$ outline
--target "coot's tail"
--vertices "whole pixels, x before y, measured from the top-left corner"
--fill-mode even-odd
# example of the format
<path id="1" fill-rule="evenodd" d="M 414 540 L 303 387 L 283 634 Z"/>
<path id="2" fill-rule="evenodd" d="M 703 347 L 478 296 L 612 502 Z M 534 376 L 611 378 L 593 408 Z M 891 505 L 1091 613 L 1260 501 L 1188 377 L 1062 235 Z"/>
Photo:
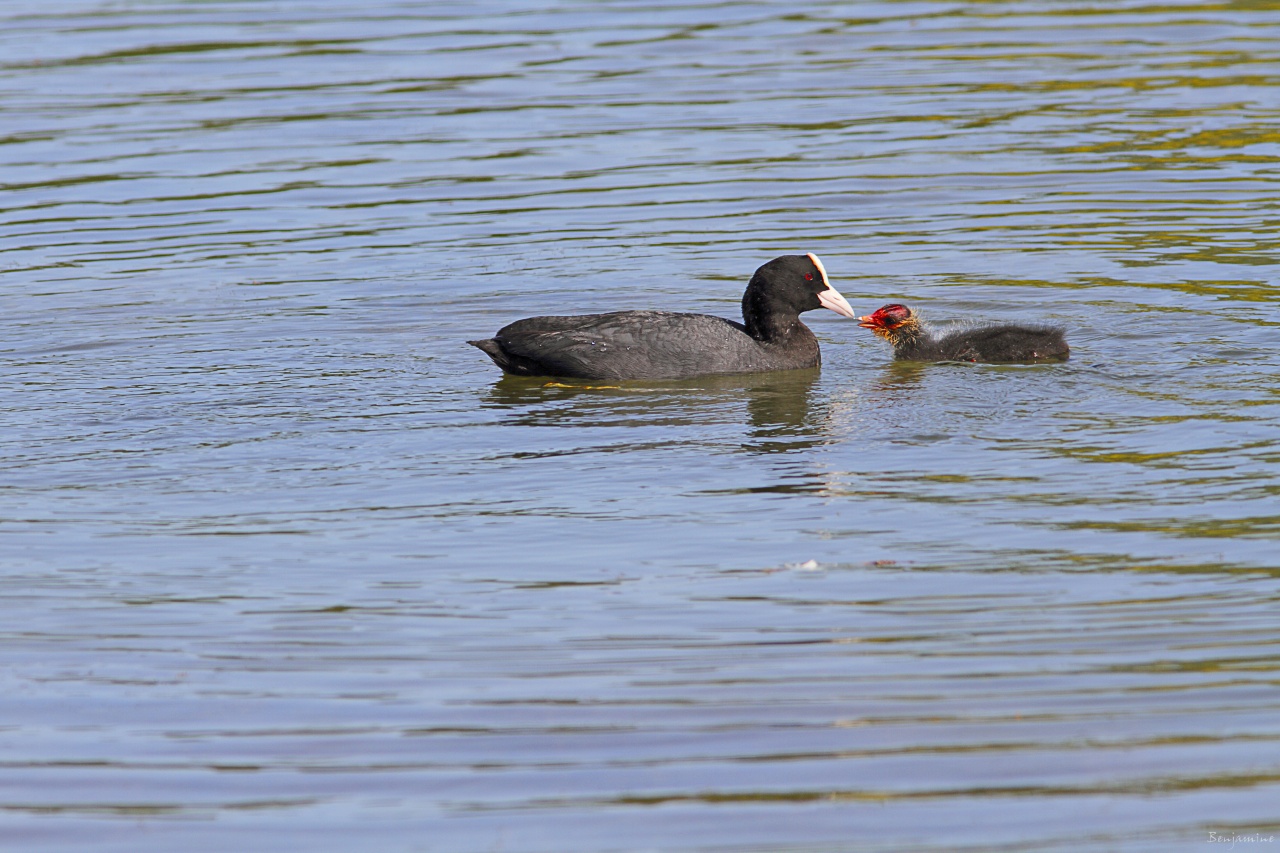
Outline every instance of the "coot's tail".
<path id="1" fill-rule="evenodd" d="M 467 343 L 478 348 L 487 354 L 497 365 L 505 370 L 508 369 L 509 360 L 496 339 L 467 340 Z"/>
<path id="2" fill-rule="evenodd" d="M 497 366 L 507 373 L 517 375 L 541 375 L 537 365 L 529 359 L 513 355 L 505 351 L 497 339 L 468 340 L 467 343 L 478 348 L 487 354 Z"/>

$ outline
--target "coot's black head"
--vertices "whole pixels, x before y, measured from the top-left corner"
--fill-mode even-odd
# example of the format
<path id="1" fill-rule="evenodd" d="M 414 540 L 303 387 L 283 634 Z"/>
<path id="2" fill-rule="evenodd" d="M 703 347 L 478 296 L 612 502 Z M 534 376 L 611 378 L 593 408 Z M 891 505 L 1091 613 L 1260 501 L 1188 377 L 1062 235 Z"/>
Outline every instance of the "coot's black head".
<path id="1" fill-rule="evenodd" d="M 743 297 L 743 315 L 749 330 L 758 337 L 757 330 L 788 325 L 801 313 L 823 307 L 849 318 L 857 317 L 843 296 L 831 286 L 822 263 L 816 255 L 810 253 L 803 255 L 789 255 L 776 258 L 758 268 L 753 276 Z"/>

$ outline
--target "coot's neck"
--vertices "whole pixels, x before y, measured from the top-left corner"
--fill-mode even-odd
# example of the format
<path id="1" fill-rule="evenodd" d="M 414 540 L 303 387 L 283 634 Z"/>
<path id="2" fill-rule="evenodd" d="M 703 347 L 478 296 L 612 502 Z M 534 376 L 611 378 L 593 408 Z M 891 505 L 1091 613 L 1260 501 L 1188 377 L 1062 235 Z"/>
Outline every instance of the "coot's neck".
<path id="1" fill-rule="evenodd" d="M 918 318 L 912 317 L 893 330 L 886 330 L 884 335 L 891 344 L 897 357 L 905 357 L 914 353 L 917 349 L 930 341 L 930 336 Z"/>
<path id="2" fill-rule="evenodd" d="M 751 337 L 763 343 L 770 343 L 788 339 L 799 331 L 808 332 L 807 328 L 799 321 L 799 312 L 760 285 L 754 276 L 742 298 L 742 311 L 744 324 Z"/>

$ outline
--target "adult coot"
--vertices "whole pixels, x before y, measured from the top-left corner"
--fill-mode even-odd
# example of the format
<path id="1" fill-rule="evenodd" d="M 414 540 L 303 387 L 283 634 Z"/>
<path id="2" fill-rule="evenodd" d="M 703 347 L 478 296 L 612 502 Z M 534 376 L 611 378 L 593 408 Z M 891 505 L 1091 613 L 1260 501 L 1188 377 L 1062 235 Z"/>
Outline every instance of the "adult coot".
<path id="1" fill-rule="evenodd" d="M 934 337 L 912 309 L 900 304 L 888 304 L 870 315 L 859 317 L 861 327 L 871 329 L 878 336 L 890 342 L 896 359 L 915 361 L 960 361 L 998 363 L 1064 360 L 1070 355 L 1063 328 L 1041 325 L 992 324 L 967 327 Z"/>
<path id="2" fill-rule="evenodd" d="M 617 380 L 630 379 L 676 379 L 707 375 L 750 373 L 815 367 L 821 363 L 817 338 L 799 319 L 800 313 L 823 307 L 849 318 L 857 317 L 843 296 L 830 286 L 824 266 L 816 255 L 782 255 L 760 267 L 751 278 L 742 299 L 743 324 L 710 315 L 653 311 L 626 311 L 591 315 L 535 317 L 517 321 L 501 328 L 493 338 L 467 342 L 488 354 L 501 369 L 510 374 Z"/>

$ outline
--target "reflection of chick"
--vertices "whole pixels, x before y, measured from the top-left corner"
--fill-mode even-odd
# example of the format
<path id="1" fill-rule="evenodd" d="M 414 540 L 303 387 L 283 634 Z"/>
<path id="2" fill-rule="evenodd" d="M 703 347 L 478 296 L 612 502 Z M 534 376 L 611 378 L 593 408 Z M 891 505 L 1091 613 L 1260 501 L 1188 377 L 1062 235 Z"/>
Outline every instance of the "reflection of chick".
<path id="1" fill-rule="evenodd" d="M 920 361 L 1017 362 L 1065 360 L 1070 355 L 1063 329 L 1057 327 L 1004 324 L 985 325 L 960 329 L 935 338 L 912 309 L 900 304 L 888 304 L 870 315 L 859 318 L 861 327 L 870 329 L 893 346 L 895 358 L 899 360 Z"/>

